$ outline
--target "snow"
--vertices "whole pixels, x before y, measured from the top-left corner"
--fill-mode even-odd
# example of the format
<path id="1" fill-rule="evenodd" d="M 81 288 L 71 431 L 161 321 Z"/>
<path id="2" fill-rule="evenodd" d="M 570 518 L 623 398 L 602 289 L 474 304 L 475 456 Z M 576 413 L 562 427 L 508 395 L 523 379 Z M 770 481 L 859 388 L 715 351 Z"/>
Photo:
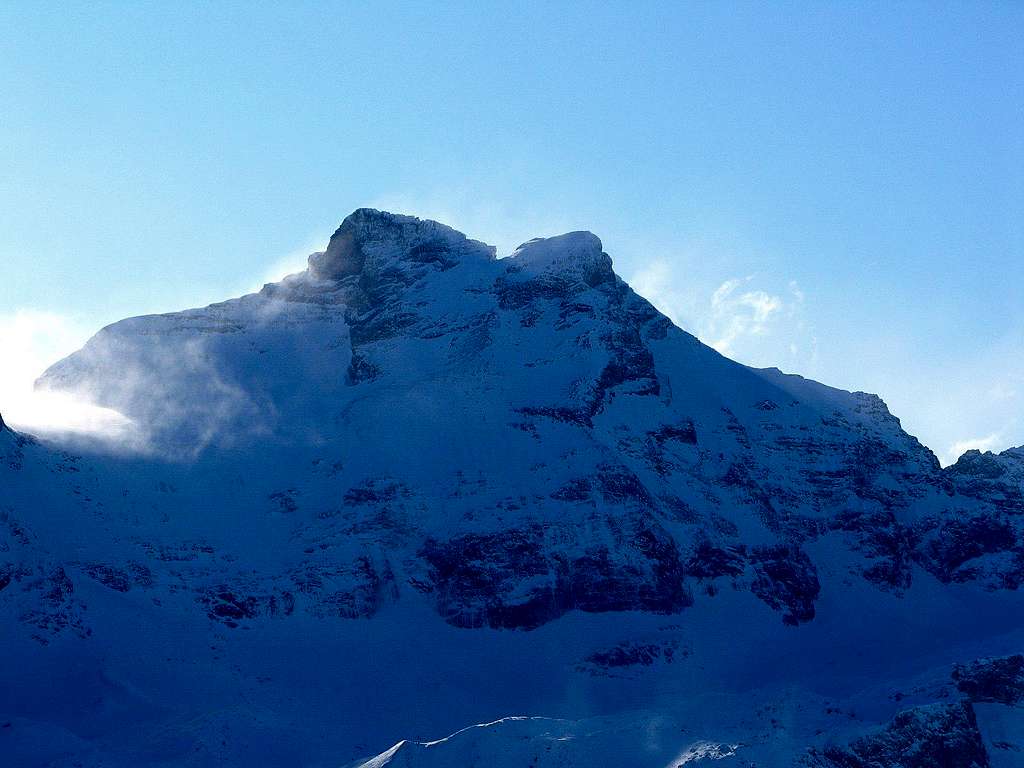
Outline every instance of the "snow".
<path id="1" fill-rule="evenodd" d="M 1019 451 L 972 456 L 944 471 L 877 398 L 730 361 L 672 325 L 616 277 L 597 237 L 585 232 L 527 242 L 507 259 L 441 224 L 364 209 L 349 217 L 309 269 L 250 295 L 204 308 L 116 322 L 45 374 L 41 384 L 122 412 L 139 429 L 132 451 L 0 431 L 0 727 L 0 750 L 27 766 L 396 765 L 578 766 L 789 765 L 816 749 L 880 731 L 902 709 L 959 699 L 949 677 L 952 664 L 1022 649 L 1020 573 L 1022 464 Z M 979 727 L 990 743 L 1017 721 L 978 706 Z M 699 552 L 715 553 L 734 570 L 696 576 Z M 785 623 L 807 601 L 814 617 Z"/>

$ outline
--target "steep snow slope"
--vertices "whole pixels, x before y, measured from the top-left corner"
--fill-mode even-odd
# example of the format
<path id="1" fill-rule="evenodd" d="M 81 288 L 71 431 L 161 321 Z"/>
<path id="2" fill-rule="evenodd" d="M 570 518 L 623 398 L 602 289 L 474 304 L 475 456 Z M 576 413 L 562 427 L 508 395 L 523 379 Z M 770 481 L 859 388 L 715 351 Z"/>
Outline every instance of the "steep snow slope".
<path id="1" fill-rule="evenodd" d="M 945 471 L 873 395 L 845 392 L 774 370 L 753 370 L 726 359 L 677 328 L 619 280 L 595 235 L 581 232 L 526 243 L 508 260 L 441 224 L 364 209 L 349 216 L 307 270 L 254 294 L 202 309 L 117 322 L 41 377 L 40 386 L 79 392 L 134 419 L 142 452 L 114 455 L 63 448 L 1 431 L 0 650 L 10 662 L 0 674 L 0 745 L 28 765 L 473 765 L 869 765 L 996 764 L 1024 742 L 1014 701 L 991 702 L 959 689 L 952 666 L 1020 651 L 1024 453 L 969 454 Z M 429 741 L 475 723 L 494 723 L 428 746 Z M 919 762 L 892 762 L 913 743 Z"/>

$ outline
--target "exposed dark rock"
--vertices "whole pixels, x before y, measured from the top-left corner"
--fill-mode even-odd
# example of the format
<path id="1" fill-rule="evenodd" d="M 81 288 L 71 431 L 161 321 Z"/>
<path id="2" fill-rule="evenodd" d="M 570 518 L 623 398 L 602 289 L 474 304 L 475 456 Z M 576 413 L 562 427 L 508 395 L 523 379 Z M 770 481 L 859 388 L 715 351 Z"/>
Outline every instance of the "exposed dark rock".
<path id="1" fill-rule="evenodd" d="M 142 588 L 149 588 L 153 586 L 155 582 L 155 578 L 153 572 L 145 565 L 135 562 L 128 562 L 127 569 L 131 576 L 133 584 Z"/>
<path id="2" fill-rule="evenodd" d="M 399 484 L 386 478 L 371 478 L 358 485 L 352 487 L 344 494 L 343 501 L 346 506 L 356 506 L 370 504 L 379 504 L 389 502 L 397 498 L 400 494 L 407 493 L 406 489 Z"/>
<path id="3" fill-rule="evenodd" d="M 48 644 L 55 635 L 67 630 L 82 639 L 91 635 L 91 629 L 87 626 L 81 613 L 81 606 L 74 598 L 74 584 L 63 568 L 58 566 L 47 571 L 33 580 L 25 579 L 24 588 L 37 596 L 37 607 L 31 608 L 20 616 L 20 621 L 34 627 L 33 639 L 42 644 Z"/>
<path id="4" fill-rule="evenodd" d="M 966 451 L 956 462 L 945 470 L 950 474 L 985 480 L 996 480 L 1006 474 L 1006 467 L 999 461 L 998 457 L 989 452 L 983 453 L 976 449 Z"/>
<path id="5" fill-rule="evenodd" d="M 755 547 L 750 551 L 749 560 L 756 574 L 751 590 L 758 597 L 775 610 L 783 611 L 783 622 L 792 626 L 812 620 L 815 615 L 814 603 L 820 593 L 820 585 L 815 567 L 805 552 L 797 547 L 781 544 L 777 545 Z"/>
<path id="6" fill-rule="evenodd" d="M 288 489 L 271 493 L 268 498 L 277 511 L 287 514 L 295 512 L 298 508 L 298 502 L 295 500 L 298 493 L 296 489 Z"/>
<path id="7" fill-rule="evenodd" d="M 308 597 L 308 612 L 320 617 L 359 618 L 371 618 L 384 605 L 398 598 L 398 592 L 393 571 L 386 558 L 363 554 L 346 564 L 307 564 L 291 572 L 289 578 L 299 593 Z"/>
<path id="8" fill-rule="evenodd" d="M 872 512 L 846 511 L 837 516 L 830 524 L 832 528 L 853 534 L 854 548 L 863 552 L 873 561 L 861 571 L 862 577 L 881 588 L 898 592 L 911 587 L 913 554 L 918 538 L 912 529 L 899 523 L 893 513 L 887 510 L 879 510 Z"/>
<path id="9" fill-rule="evenodd" d="M 667 493 L 662 494 L 658 497 L 661 504 L 661 509 L 667 518 L 675 522 L 691 525 L 699 523 L 701 519 L 699 514 L 688 504 L 684 501 L 676 496 Z"/>
<path id="10" fill-rule="evenodd" d="M 446 241 L 435 240 L 416 244 L 408 251 L 408 259 L 415 263 L 432 265 L 443 271 L 450 269 L 458 264 L 458 258 L 454 255 L 451 244 Z"/>
<path id="11" fill-rule="evenodd" d="M 206 606 L 208 617 L 230 628 L 237 628 L 243 621 L 256 619 L 261 616 L 276 617 L 292 615 L 295 607 L 295 598 L 289 590 L 254 593 L 243 582 L 236 585 L 218 585 L 204 591 L 197 597 L 197 601 Z"/>
<path id="12" fill-rule="evenodd" d="M 1005 657 L 981 659 L 965 664 L 958 664 L 953 667 L 952 677 L 958 689 L 974 702 L 994 702 L 1009 705 L 1016 705 L 1024 701 L 1024 655 L 1017 654 Z"/>
<path id="13" fill-rule="evenodd" d="M 742 546 L 735 546 L 724 548 L 717 547 L 706 541 L 702 541 L 696 547 L 691 555 L 684 564 L 684 569 L 687 574 L 698 579 L 713 579 L 722 576 L 736 577 L 743 573 L 746 565 L 746 548 Z"/>
<path id="14" fill-rule="evenodd" d="M 749 466 L 743 462 L 732 462 L 720 479 L 721 484 L 728 486 L 736 486 L 747 489 L 756 491 L 758 487 L 755 481 L 752 479 Z"/>
<path id="15" fill-rule="evenodd" d="M 493 258 L 493 249 L 468 238 L 445 225 L 436 222 L 364 208 L 357 210 L 347 217 L 332 236 L 325 252 L 314 254 L 309 258 L 309 270 L 314 277 L 324 280 L 340 280 L 353 275 L 376 275 L 392 264 L 384 259 L 397 252 L 411 264 L 428 266 L 442 270 L 451 269 L 465 253 L 488 259 Z"/>
<path id="16" fill-rule="evenodd" d="M 581 409 L 565 407 L 543 407 L 528 406 L 515 409 L 516 412 L 527 416 L 540 416 L 564 423 L 573 424 L 583 427 L 588 427 L 592 426 L 591 416 L 586 409 Z"/>
<path id="17" fill-rule="evenodd" d="M 653 431 L 648 433 L 659 445 L 668 442 L 677 442 L 683 444 L 693 445 L 697 444 L 697 435 L 695 425 L 691 420 L 677 424 L 671 425 L 664 425 Z"/>
<path id="18" fill-rule="evenodd" d="M 238 626 L 240 621 L 244 619 L 254 619 L 258 614 L 258 603 L 256 597 L 249 595 L 239 594 L 227 585 L 219 585 L 209 590 L 198 599 L 207 605 L 207 614 L 211 619 L 222 623 L 229 627 L 234 628 Z"/>
<path id="19" fill-rule="evenodd" d="M 658 662 L 669 664 L 673 663 L 678 655 L 687 655 L 685 650 L 680 654 L 678 640 L 673 639 L 668 641 L 653 642 L 627 641 L 607 649 L 596 651 L 586 656 L 578 666 L 579 670 L 594 675 L 607 675 L 611 671 L 634 667 L 649 667 Z"/>
<path id="20" fill-rule="evenodd" d="M 270 617 L 285 616 L 289 616 L 293 614 L 295 607 L 295 597 L 291 592 L 286 590 L 280 593 L 280 595 L 274 594 L 270 595 L 266 602 L 266 612 Z"/>
<path id="21" fill-rule="evenodd" d="M 485 626 L 535 628 L 563 612 L 564 608 L 555 604 L 554 588 L 550 583 L 538 589 L 515 607 L 502 602 L 517 580 L 550 575 L 550 563 L 545 559 L 542 546 L 543 532 L 538 526 L 488 535 L 466 535 L 444 542 L 428 540 L 419 554 L 429 564 L 429 579 L 435 591 L 438 609 L 445 621 L 461 627 Z"/>
<path id="22" fill-rule="evenodd" d="M 813 751 L 808 761 L 814 768 L 987 768 L 990 764 L 977 724 L 974 710 L 968 701 L 951 704 L 936 704 L 920 707 L 897 714 L 886 728 L 874 734 L 857 739 L 845 747 L 829 747 L 818 753 Z"/>
<path id="23" fill-rule="evenodd" d="M 151 542 L 142 542 L 142 549 L 155 560 L 165 562 L 185 562 L 194 561 L 203 556 L 209 557 L 215 553 L 213 546 L 201 541 L 187 541 L 177 544 L 155 544 Z"/>
<path id="24" fill-rule="evenodd" d="M 370 557 L 364 555 L 357 558 L 348 573 L 350 583 L 343 588 L 326 591 L 320 599 L 314 613 L 318 615 L 331 615 L 351 619 L 373 617 L 385 603 L 397 599 L 398 594 L 390 564 L 385 559 L 380 569 Z"/>
<path id="25" fill-rule="evenodd" d="M 729 433 L 732 434 L 738 446 L 746 451 L 751 449 L 751 443 L 749 435 L 746 429 L 739 421 L 734 414 L 729 408 L 723 407 L 721 410 L 726 419 L 726 428 Z"/>
<path id="26" fill-rule="evenodd" d="M 560 305 L 558 319 L 556 326 L 559 330 L 563 330 L 573 325 L 582 318 L 595 318 L 595 311 L 593 306 L 585 303 L 573 301 L 565 301 Z"/>
<path id="27" fill-rule="evenodd" d="M 889 490 L 878 483 L 879 478 L 884 476 L 891 467 L 906 464 L 907 454 L 876 438 L 865 438 L 855 443 L 844 453 L 844 463 L 852 490 L 860 498 L 876 500 L 886 506 L 891 506 L 893 498 Z"/>
<path id="28" fill-rule="evenodd" d="M 348 314 L 347 319 L 349 326 L 353 355 L 357 354 L 360 346 L 393 338 L 399 335 L 416 324 L 421 319 L 414 313 L 399 311 L 389 311 L 385 305 L 374 309 L 364 315 Z"/>
<path id="29" fill-rule="evenodd" d="M 520 310 L 538 301 L 564 301 L 570 299 L 577 291 L 572 282 L 562 277 L 555 275 L 543 275 L 527 281 L 498 278 L 495 283 L 494 288 L 498 298 L 498 304 L 502 309 L 513 310 Z"/>
<path id="30" fill-rule="evenodd" d="M 697 441 L 696 429 L 692 422 L 688 420 L 673 424 L 668 424 L 647 432 L 642 440 L 637 437 L 623 438 L 619 444 L 625 452 L 640 457 L 659 476 L 665 477 L 684 469 L 688 461 L 692 460 L 692 452 L 679 453 L 677 448 L 696 445 Z"/>
<path id="31" fill-rule="evenodd" d="M 346 383 L 350 385 L 354 385 L 373 380 L 377 378 L 380 374 L 380 368 L 369 360 L 367 356 L 360 352 L 353 352 L 346 374 Z"/>
<path id="32" fill-rule="evenodd" d="M 597 377 L 590 382 L 573 401 L 561 405 L 528 406 L 517 409 L 521 414 L 544 416 L 559 421 L 591 427 L 595 416 L 602 412 L 617 394 L 641 396 L 657 396 L 661 390 L 652 354 L 645 344 L 640 332 L 641 324 L 631 320 L 625 312 L 627 322 L 616 323 L 616 329 L 600 335 L 600 345 L 608 354 L 608 358 Z M 566 278 L 545 275 L 527 283 L 515 283 L 502 289 L 500 295 L 513 306 L 519 306 L 518 302 L 526 302 L 523 306 L 537 299 L 539 290 L 541 298 L 556 298 L 548 292 L 568 290 Z"/>
<path id="33" fill-rule="evenodd" d="M 599 468 L 597 475 L 597 484 L 603 498 L 606 502 L 615 504 L 634 503 L 646 509 L 654 507 L 652 497 L 638 477 L 633 473 L 624 467 L 605 464 Z"/>
<path id="34" fill-rule="evenodd" d="M 738 526 L 731 520 L 716 512 L 712 512 L 709 516 L 709 520 L 713 531 L 725 537 L 734 538 L 738 536 L 739 532 Z"/>
<path id="35" fill-rule="evenodd" d="M 429 566 L 429 580 L 435 593 L 438 610 L 448 623 L 463 627 L 487 626 L 509 628 L 533 629 L 573 609 L 591 612 L 642 610 L 657 613 L 674 613 L 693 603 L 684 581 L 684 574 L 674 542 L 664 531 L 636 520 L 629 534 L 624 552 L 613 554 L 601 545 L 576 554 L 547 545 L 546 529 L 538 524 L 494 534 L 469 534 L 444 542 L 429 540 L 419 554 Z M 538 584 L 524 594 L 520 585 L 525 582 Z"/>
<path id="36" fill-rule="evenodd" d="M 984 501 L 1009 514 L 1016 515 L 1024 514 L 1024 456 L 1020 449 L 1011 449 L 999 454 L 974 450 L 968 451 L 953 465 L 944 470 L 946 477 L 950 479 L 957 492 L 970 498 Z"/>
<path id="37" fill-rule="evenodd" d="M 657 396 L 660 392 L 660 385 L 655 368 L 653 355 L 643 342 L 638 330 L 634 328 L 627 328 L 603 336 L 603 341 L 612 356 L 603 369 L 596 383 L 594 393 L 588 406 L 589 414 L 592 418 L 605 407 L 607 398 L 611 390 L 625 384 L 633 384 L 628 394 Z"/>
<path id="38" fill-rule="evenodd" d="M 550 494 L 551 498 L 561 501 L 586 501 L 591 499 L 591 482 L 586 478 L 579 478 L 571 480 L 563 486 Z"/>
<path id="39" fill-rule="evenodd" d="M 82 569 L 89 577 L 115 591 L 122 592 L 127 592 L 134 586 L 149 588 L 154 584 L 154 578 L 150 569 L 140 563 L 130 562 L 124 568 L 102 563 L 92 563 L 84 565 Z"/>
<path id="40" fill-rule="evenodd" d="M 83 569 L 88 576 L 109 588 L 119 592 L 128 592 L 132 585 L 132 580 L 128 573 L 121 569 L 116 567 L 100 563 L 93 563 L 83 567 Z"/>
<path id="41" fill-rule="evenodd" d="M 8 587 L 13 583 L 18 583 L 32 576 L 32 570 L 25 564 L 5 563 L 0 566 L 0 592 Z"/>
<path id="42" fill-rule="evenodd" d="M 930 528 L 923 537 L 915 556 L 923 567 L 944 583 L 967 581 L 976 577 L 976 572 L 965 565 L 982 555 L 1014 550 L 1017 545 L 1016 533 L 1008 521 L 987 514 L 977 514 L 965 517 L 959 517 L 943 520 L 936 525 L 934 521 L 926 521 L 925 525 Z"/>

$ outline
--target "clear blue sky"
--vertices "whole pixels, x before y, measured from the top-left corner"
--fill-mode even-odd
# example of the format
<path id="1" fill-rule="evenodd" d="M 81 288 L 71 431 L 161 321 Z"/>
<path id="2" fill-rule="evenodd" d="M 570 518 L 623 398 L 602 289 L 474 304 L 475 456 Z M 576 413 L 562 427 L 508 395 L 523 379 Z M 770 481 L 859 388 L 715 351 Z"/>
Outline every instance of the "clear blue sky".
<path id="1" fill-rule="evenodd" d="M 350 209 L 368 204 L 437 217 L 506 251 L 522 239 L 588 228 L 601 236 L 619 271 L 683 325 L 746 363 L 780 366 L 842 387 L 879 392 L 908 428 L 945 459 L 957 442 L 1002 447 L 1024 439 L 1024 3 L 645 3 L 487 4 L 154 3 L 6 3 L 0 6 L 0 323 L 44 315 L 80 332 L 132 314 L 204 304 L 250 288 L 320 244 Z"/>

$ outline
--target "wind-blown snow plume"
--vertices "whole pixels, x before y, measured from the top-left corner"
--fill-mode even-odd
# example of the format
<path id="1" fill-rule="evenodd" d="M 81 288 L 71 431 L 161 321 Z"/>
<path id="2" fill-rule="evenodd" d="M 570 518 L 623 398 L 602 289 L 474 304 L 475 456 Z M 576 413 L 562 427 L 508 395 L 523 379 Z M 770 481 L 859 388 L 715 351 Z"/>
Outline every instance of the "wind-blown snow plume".
<path id="1" fill-rule="evenodd" d="M 87 328 L 68 317 L 57 313 L 26 309 L 20 309 L 0 317 L 0 352 L 3 362 L 3 374 L 0 378 L 0 404 L 5 420 L 13 426 L 26 431 L 46 434 L 68 433 L 110 438 L 123 438 L 131 431 L 131 421 L 113 409 L 98 406 L 79 394 L 34 388 L 34 381 L 48 366 L 79 348 L 90 335 Z"/>

